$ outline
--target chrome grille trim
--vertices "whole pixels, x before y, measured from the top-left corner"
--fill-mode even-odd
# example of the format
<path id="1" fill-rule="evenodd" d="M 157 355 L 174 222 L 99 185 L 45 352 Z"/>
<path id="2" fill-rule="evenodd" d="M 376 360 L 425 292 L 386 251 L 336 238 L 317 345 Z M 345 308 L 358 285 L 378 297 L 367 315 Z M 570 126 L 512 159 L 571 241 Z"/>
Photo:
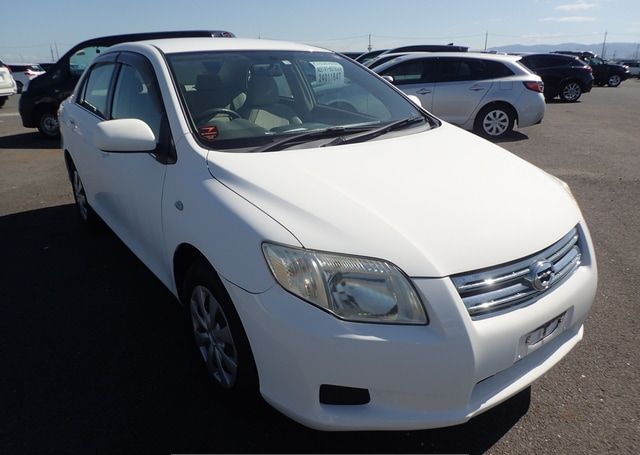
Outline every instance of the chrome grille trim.
<path id="1" fill-rule="evenodd" d="M 506 265 L 502 265 L 470 273 L 452 276 L 452 280 L 470 315 L 475 317 L 517 306 L 523 306 L 532 302 L 556 287 L 562 281 L 573 273 L 580 265 L 582 255 L 579 230 L 575 227 L 561 239 L 549 247 L 540 252 Z M 553 276 L 545 289 L 539 290 L 534 288 L 528 276 L 531 272 L 531 268 L 541 261 L 546 261 L 552 263 Z"/>

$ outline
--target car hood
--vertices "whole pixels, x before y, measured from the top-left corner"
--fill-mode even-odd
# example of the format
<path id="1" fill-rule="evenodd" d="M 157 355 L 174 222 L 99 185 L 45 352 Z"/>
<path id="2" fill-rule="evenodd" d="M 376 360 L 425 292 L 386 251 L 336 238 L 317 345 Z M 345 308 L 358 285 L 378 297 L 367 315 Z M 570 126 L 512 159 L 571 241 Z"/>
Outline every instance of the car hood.
<path id="1" fill-rule="evenodd" d="M 380 258 L 393 262 L 412 277 L 439 277 L 500 264 L 532 254 L 554 243 L 576 225 L 582 216 L 573 198 L 557 179 L 501 148 L 451 125 L 444 124 L 433 130 L 357 144 L 309 149 L 290 149 L 262 154 L 209 152 L 207 160 L 212 176 L 268 214 L 290 231 L 305 248 Z"/>

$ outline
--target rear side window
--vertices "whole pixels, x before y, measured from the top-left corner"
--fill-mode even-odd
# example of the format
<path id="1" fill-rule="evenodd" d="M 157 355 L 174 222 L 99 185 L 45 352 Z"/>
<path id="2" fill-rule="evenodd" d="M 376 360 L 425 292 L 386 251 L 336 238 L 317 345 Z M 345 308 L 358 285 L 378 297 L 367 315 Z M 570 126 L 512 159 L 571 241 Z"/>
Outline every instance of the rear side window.
<path id="1" fill-rule="evenodd" d="M 103 118 L 106 118 L 109 88 L 114 70 L 116 64 L 111 63 L 96 66 L 92 68 L 87 78 L 81 98 L 79 102 L 83 106 L 95 114 Z"/>

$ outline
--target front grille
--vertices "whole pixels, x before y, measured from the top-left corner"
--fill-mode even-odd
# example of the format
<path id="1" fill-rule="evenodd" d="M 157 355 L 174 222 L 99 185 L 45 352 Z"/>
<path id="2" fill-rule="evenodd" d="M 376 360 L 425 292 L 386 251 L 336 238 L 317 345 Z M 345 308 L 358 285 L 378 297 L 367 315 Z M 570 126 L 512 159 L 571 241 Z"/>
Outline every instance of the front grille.
<path id="1" fill-rule="evenodd" d="M 538 253 L 512 263 L 469 273 L 457 275 L 451 278 L 471 317 L 480 316 L 518 306 L 525 306 L 549 292 L 574 272 L 580 266 L 582 254 L 580 244 L 580 235 L 578 229 L 574 228 L 558 242 Z"/>

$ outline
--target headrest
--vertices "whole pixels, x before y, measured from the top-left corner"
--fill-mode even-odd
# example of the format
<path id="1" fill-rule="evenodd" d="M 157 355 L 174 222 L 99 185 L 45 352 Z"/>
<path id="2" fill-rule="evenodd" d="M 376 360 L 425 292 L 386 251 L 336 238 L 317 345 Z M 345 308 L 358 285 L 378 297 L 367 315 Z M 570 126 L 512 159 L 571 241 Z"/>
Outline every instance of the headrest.
<path id="1" fill-rule="evenodd" d="M 249 80 L 246 104 L 253 106 L 264 106 L 276 104 L 279 99 L 278 88 L 274 78 L 270 76 L 261 74 L 252 75 L 251 80 Z"/>

